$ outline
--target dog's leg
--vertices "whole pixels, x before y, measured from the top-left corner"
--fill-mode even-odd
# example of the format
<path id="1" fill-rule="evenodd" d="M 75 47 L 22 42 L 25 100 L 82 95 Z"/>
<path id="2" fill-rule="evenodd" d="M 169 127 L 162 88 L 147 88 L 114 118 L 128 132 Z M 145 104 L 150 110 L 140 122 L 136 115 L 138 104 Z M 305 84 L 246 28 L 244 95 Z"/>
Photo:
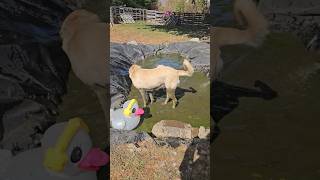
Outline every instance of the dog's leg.
<path id="1" fill-rule="evenodd" d="M 164 102 L 163 101 L 162 105 L 166 105 L 168 102 L 170 98 L 170 96 L 167 88 L 166 91 L 166 98 Z"/>
<path id="2" fill-rule="evenodd" d="M 154 100 L 153 93 L 152 91 L 151 93 L 149 93 L 150 100 L 150 104 L 153 104 Z"/>
<path id="3" fill-rule="evenodd" d="M 140 94 L 141 94 L 144 105 L 143 107 L 146 107 L 147 102 L 146 101 L 145 90 L 143 89 L 139 89 Z"/>
<path id="4" fill-rule="evenodd" d="M 172 108 L 174 109 L 176 107 L 177 101 L 175 94 L 175 89 L 170 89 L 170 95 L 173 103 Z"/>

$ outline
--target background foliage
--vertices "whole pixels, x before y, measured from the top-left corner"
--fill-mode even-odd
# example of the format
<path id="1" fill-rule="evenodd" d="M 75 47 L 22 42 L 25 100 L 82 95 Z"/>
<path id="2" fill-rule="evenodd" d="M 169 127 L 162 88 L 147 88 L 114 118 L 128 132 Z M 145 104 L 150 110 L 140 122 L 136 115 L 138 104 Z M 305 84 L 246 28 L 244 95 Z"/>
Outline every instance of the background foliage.
<path id="1" fill-rule="evenodd" d="M 157 8 L 157 4 L 158 0 L 112 0 L 112 5 L 115 6 L 124 6 L 138 8 L 155 9 Z"/>
<path id="2" fill-rule="evenodd" d="M 196 13 L 197 12 L 199 13 L 208 12 L 207 3 L 208 0 L 113 0 L 112 3 L 113 6 L 123 6 L 139 8 L 154 9 L 158 9 L 164 11 L 186 12 Z"/>
<path id="3" fill-rule="evenodd" d="M 159 4 L 159 9 L 163 10 L 164 11 L 171 11 L 180 12 L 199 13 L 204 13 L 208 12 L 207 4 L 207 0 L 168 0 L 166 1 L 160 5 Z"/>

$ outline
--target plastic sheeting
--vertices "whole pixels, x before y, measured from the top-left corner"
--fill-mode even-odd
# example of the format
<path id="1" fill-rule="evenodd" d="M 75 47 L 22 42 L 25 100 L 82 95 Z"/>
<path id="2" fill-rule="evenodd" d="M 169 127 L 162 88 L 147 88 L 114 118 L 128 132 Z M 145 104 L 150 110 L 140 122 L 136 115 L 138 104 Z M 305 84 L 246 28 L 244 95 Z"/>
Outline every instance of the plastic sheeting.
<path id="1" fill-rule="evenodd" d="M 60 102 L 61 96 L 66 93 L 66 82 L 70 69 L 70 65 L 67 57 L 61 48 L 61 44 L 59 36 L 59 28 L 63 20 L 72 10 L 63 0 L 47 0 L 44 2 L 36 0 L 2 0 L 0 3 L 0 100 L 0 147 L 11 150 L 14 154 L 27 149 L 37 147 L 42 134 L 54 121 L 54 116 L 57 112 L 57 106 Z"/>
<path id="2" fill-rule="evenodd" d="M 0 3 L 0 30 L 2 37 L 6 36 L 5 40 L 0 42 L 1 44 L 9 42 L 20 42 L 31 41 L 46 42 L 54 40 L 59 40 L 59 28 L 62 21 L 71 11 L 66 2 L 62 0 L 48 0 L 44 1 L 34 0 L 2 0 Z M 9 37 L 8 35 L 2 33 L 9 33 Z"/>

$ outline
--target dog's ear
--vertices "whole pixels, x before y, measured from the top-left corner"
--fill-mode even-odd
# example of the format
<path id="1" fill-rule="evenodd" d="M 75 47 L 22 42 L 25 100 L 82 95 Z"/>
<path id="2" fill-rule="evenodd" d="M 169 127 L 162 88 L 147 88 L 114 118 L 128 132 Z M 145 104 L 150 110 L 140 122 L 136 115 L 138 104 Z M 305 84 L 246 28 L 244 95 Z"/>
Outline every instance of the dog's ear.
<path id="1" fill-rule="evenodd" d="M 76 14 L 80 19 L 81 17 L 81 21 L 78 22 L 84 23 L 91 22 L 89 23 L 96 22 L 100 22 L 100 19 L 98 15 L 89 11 L 82 9 L 80 9 L 73 12 Z"/>
<path id="2" fill-rule="evenodd" d="M 88 21 L 93 22 L 100 22 L 100 20 L 99 16 L 93 13 L 89 13 L 91 14 L 88 14 Z"/>
<path id="3" fill-rule="evenodd" d="M 78 21 L 79 17 L 78 13 L 74 12 L 73 12 L 67 16 L 63 22 L 59 33 L 62 38 L 66 37 L 70 37 L 76 30 L 77 24 L 76 26 L 77 22 L 77 19 Z"/>
<path id="4" fill-rule="evenodd" d="M 100 22 L 100 21 L 99 17 L 95 14 L 86 10 L 82 9 L 80 9 L 74 11 L 67 16 L 62 24 L 61 28 L 59 33 L 62 38 L 67 37 L 71 37 L 76 31 L 80 24 L 85 24 L 89 22 L 89 23 Z"/>

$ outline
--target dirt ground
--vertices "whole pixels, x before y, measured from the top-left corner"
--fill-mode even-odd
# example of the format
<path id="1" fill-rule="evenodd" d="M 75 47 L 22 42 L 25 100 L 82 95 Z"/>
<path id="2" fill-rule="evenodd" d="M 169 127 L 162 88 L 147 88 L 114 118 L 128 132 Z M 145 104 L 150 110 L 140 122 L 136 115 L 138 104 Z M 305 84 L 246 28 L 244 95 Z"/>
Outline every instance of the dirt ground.
<path id="1" fill-rule="evenodd" d="M 136 144 L 125 144 L 113 147 L 111 147 L 111 156 L 110 179 L 124 180 L 135 179 L 161 180 L 166 179 L 170 180 L 189 179 L 209 179 L 209 167 L 210 169 L 209 160 L 210 159 L 209 152 L 209 143 L 198 144 L 201 150 L 195 150 L 186 145 L 181 144 L 180 146 L 176 147 L 159 146 L 149 141 L 143 141 Z"/>
<path id="2" fill-rule="evenodd" d="M 146 44 L 154 44 L 171 43 L 176 42 L 187 41 L 194 37 L 200 36 L 205 36 L 203 31 L 199 27 L 198 30 L 202 32 L 197 32 L 196 27 L 190 28 L 179 27 L 171 28 L 167 28 L 160 26 L 156 26 L 148 25 L 144 23 L 136 23 L 134 24 L 114 24 L 114 26 L 110 27 L 110 36 L 111 42 L 115 42 L 122 43 L 131 41 L 135 41 L 139 43 Z"/>
<path id="3" fill-rule="evenodd" d="M 118 146 L 113 150 L 111 150 L 111 165 L 110 169 L 111 173 L 110 179 L 174 179 L 180 179 L 180 175 L 179 166 L 183 160 L 184 154 L 187 148 L 182 146 L 174 150 L 173 148 L 157 147 L 149 142 L 139 143 L 140 148 L 138 148 L 133 144 L 126 144 Z"/>

